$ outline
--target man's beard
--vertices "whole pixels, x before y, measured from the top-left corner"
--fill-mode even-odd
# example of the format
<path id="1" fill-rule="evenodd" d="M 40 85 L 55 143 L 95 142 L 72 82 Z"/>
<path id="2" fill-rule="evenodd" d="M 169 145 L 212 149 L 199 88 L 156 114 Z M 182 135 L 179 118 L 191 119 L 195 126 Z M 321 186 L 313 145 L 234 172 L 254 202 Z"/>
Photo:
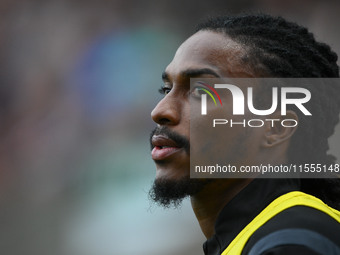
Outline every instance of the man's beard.
<path id="1" fill-rule="evenodd" d="M 190 179 L 190 177 L 187 177 L 180 180 L 158 179 L 155 180 L 149 192 L 149 198 L 154 202 L 159 205 L 165 207 L 163 208 L 168 208 L 172 207 L 176 208 L 180 206 L 183 199 L 189 196 L 192 196 L 198 193 L 204 188 L 206 184 L 212 181 L 214 179 Z"/>
<path id="2" fill-rule="evenodd" d="M 192 179 L 188 176 L 183 178 L 179 180 L 174 180 L 162 178 L 155 180 L 149 192 L 149 196 L 150 200 L 161 206 L 166 208 L 175 207 L 179 207 L 181 203 L 185 197 L 194 195 L 201 191 L 206 184 L 212 180 L 210 179 Z M 190 145 L 189 140 L 185 137 L 178 134 L 172 131 L 166 127 L 157 127 L 151 132 L 150 139 L 151 151 L 154 147 L 152 144 L 152 137 L 155 135 L 164 135 L 171 139 L 180 147 L 184 148 L 185 151 L 189 156 L 190 152 Z"/>

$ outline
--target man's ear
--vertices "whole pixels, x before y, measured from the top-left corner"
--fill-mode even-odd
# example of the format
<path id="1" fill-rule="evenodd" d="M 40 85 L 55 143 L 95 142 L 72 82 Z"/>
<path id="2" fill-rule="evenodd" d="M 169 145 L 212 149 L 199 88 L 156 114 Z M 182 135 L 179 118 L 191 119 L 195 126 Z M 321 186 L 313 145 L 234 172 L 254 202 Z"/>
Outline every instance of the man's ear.
<path id="1" fill-rule="evenodd" d="M 282 116 L 280 111 L 277 111 L 268 117 L 267 119 L 273 119 L 270 121 L 266 121 L 265 140 L 264 138 L 263 145 L 265 147 L 272 147 L 284 142 L 290 139 L 290 138 L 295 132 L 297 128 L 298 118 L 297 114 L 294 111 L 288 110 L 285 116 Z M 282 123 L 283 119 L 284 120 L 283 124 L 285 125 L 283 127 Z"/>

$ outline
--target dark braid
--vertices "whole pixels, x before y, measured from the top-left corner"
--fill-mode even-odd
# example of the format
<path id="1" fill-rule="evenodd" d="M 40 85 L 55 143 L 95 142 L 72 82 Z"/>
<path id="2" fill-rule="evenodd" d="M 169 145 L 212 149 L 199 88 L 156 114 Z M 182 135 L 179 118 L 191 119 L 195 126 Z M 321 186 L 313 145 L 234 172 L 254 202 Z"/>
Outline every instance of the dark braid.
<path id="1" fill-rule="evenodd" d="M 243 61 L 247 61 L 261 77 L 302 78 L 339 78 L 339 68 L 336 62 L 338 58 L 328 45 L 316 41 L 313 34 L 303 27 L 279 17 L 259 14 L 260 15 L 224 16 L 211 19 L 199 25 L 196 31 L 205 30 L 221 32 L 245 47 L 247 56 L 243 57 Z M 339 122 L 340 102 L 339 104 L 340 87 L 330 83 L 326 82 L 321 86 L 310 86 L 306 88 L 312 93 L 312 99 L 306 106 L 314 116 L 305 116 L 298 111 L 299 126 L 292 139 L 288 152 L 288 157 L 291 163 L 314 163 L 331 164 L 335 162 L 335 157 L 327 154 L 329 149 L 328 138 L 333 134 L 335 126 Z M 302 190 L 318 197 L 334 207 L 340 208 L 340 181 L 338 177 L 331 179 L 301 179 L 301 186 Z"/>

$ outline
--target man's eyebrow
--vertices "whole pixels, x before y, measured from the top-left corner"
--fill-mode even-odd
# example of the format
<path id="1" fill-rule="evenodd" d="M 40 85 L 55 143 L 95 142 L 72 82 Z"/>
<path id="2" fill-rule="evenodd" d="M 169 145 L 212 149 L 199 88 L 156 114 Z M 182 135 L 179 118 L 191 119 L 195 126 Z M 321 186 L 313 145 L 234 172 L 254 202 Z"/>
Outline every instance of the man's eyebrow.
<path id="1" fill-rule="evenodd" d="M 163 71 L 162 76 L 162 80 L 165 81 L 169 81 L 169 77 L 167 73 L 165 72 L 167 71 Z"/>
<path id="2" fill-rule="evenodd" d="M 214 77 L 220 78 L 220 75 L 219 75 L 214 71 L 211 69 L 207 68 L 204 68 L 200 69 L 188 69 L 181 72 L 180 75 L 185 77 L 190 78 L 197 77 L 201 75 L 207 75 L 205 74 L 216 76 Z M 165 70 L 162 74 L 162 77 L 163 81 L 170 81 L 168 73 Z"/>
<path id="3" fill-rule="evenodd" d="M 182 72 L 181 73 L 182 76 L 185 76 L 189 78 L 207 74 L 210 75 L 212 75 L 218 78 L 220 78 L 220 75 L 219 75 L 214 71 L 211 69 L 207 68 L 203 68 L 201 69 L 189 69 Z"/>

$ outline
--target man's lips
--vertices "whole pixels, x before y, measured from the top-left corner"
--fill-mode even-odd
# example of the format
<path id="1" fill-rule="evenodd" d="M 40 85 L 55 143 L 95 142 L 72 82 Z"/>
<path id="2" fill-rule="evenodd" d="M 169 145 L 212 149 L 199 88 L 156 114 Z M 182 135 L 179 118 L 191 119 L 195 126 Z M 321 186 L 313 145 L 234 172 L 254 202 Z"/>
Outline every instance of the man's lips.
<path id="1" fill-rule="evenodd" d="M 152 144 L 153 148 L 151 152 L 152 158 L 154 160 L 163 160 L 169 157 L 183 148 L 179 147 L 177 143 L 166 136 L 162 135 L 154 135 L 152 138 Z"/>

